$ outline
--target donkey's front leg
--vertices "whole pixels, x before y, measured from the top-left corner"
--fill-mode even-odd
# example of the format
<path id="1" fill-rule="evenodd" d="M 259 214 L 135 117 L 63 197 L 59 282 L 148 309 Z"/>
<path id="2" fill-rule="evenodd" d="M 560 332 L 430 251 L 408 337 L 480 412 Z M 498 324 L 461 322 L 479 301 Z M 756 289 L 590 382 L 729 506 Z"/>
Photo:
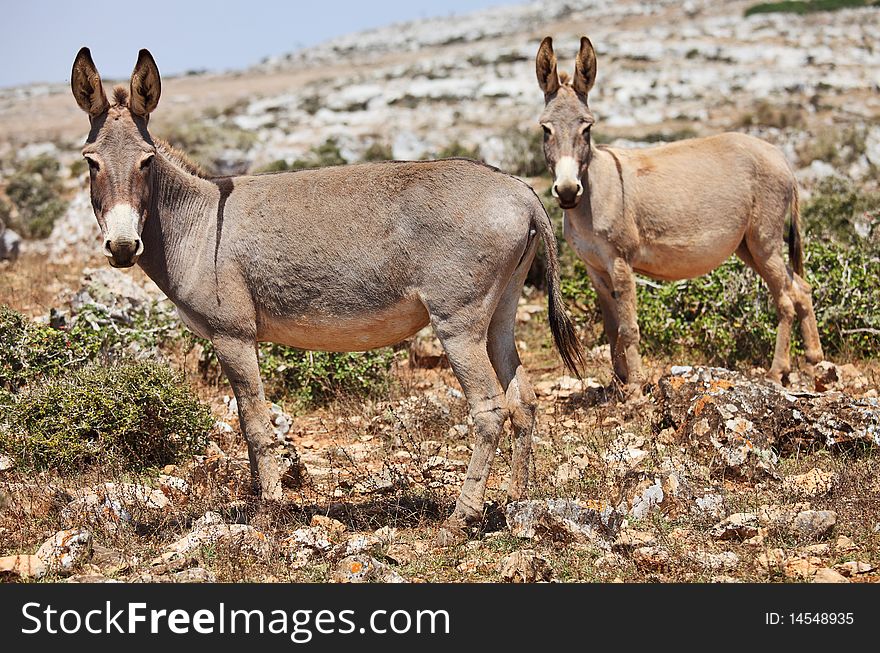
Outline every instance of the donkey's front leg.
<path id="1" fill-rule="evenodd" d="M 452 367 L 465 393 L 474 425 L 475 443 L 463 485 L 453 513 L 443 524 L 437 538 L 438 544 L 447 546 L 459 543 L 468 538 L 466 528 L 479 522 L 482 518 L 486 486 L 502 430 L 509 415 L 505 396 L 488 355 L 485 334 L 466 333 L 448 336 L 442 326 L 436 329 Z"/>
<path id="2" fill-rule="evenodd" d="M 625 359 L 628 375 L 625 391 L 627 400 L 638 399 L 642 396 L 642 387 L 644 383 L 644 377 L 639 350 L 640 333 L 637 318 L 637 304 L 635 278 L 633 269 L 627 261 L 619 257 L 614 260 L 610 270 L 611 281 L 614 293 L 618 318 L 618 335 L 617 356 L 622 352 Z"/>
<path id="3" fill-rule="evenodd" d="M 599 270 L 587 264 L 587 270 L 597 295 L 602 316 L 604 329 L 610 348 L 610 354 L 615 376 L 618 382 L 625 385 L 628 381 L 628 373 L 625 356 L 625 352 L 621 352 L 618 347 L 619 325 L 618 311 L 610 276 L 603 270 Z"/>
<path id="4" fill-rule="evenodd" d="M 240 424 L 248 446 L 251 472 L 255 488 L 265 500 L 280 501 L 282 494 L 281 483 L 283 472 L 276 455 L 281 447 L 272 430 L 269 408 L 265 398 L 259 371 L 256 343 L 252 340 L 223 338 L 216 338 L 213 342 L 221 366 L 231 385 L 237 401 Z"/>

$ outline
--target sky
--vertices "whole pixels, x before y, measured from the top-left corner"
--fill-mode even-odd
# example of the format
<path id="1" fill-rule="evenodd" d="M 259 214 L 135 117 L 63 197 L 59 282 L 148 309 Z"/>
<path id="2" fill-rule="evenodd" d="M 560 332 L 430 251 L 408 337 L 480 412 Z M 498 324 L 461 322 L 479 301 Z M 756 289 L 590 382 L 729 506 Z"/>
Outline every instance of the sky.
<path id="1" fill-rule="evenodd" d="M 413 19 L 464 14 L 491 6 L 516 3 L 516 0 L 301 0 L 262 2 L 258 0 L 150 0 L 146 1 L 92 0 L 81 2 L 38 0 L 3 1 L 0 28 L 0 88 L 31 83 L 67 81 L 75 55 L 81 46 L 88 46 L 104 79 L 128 78 L 140 48 L 150 48 L 165 76 L 196 70 L 219 71 L 244 68 L 268 56 L 285 53 L 347 33 Z"/>

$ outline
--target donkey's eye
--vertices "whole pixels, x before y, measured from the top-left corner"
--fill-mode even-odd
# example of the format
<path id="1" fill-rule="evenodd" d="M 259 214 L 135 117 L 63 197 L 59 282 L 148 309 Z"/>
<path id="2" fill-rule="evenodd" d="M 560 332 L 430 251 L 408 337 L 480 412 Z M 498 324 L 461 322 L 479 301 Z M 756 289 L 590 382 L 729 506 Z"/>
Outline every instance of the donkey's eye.
<path id="1" fill-rule="evenodd" d="M 148 169 L 150 165 L 153 160 L 153 155 L 149 155 L 141 161 L 140 166 L 140 170 L 144 170 Z"/>
<path id="2" fill-rule="evenodd" d="M 550 137 L 552 134 L 552 129 L 549 125 L 545 124 L 541 124 L 543 131 L 545 137 Z"/>
<path id="3" fill-rule="evenodd" d="M 97 173 L 100 168 L 99 163 L 95 159 L 91 158 L 86 158 L 89 167 L 91 172 Z"/>
<path id="4" fill-rule="evenodd" d="M 591 124 L 587 124 L 581 128 L 581 133 L 585 138 L 589 137 L 592 125 Z"/>

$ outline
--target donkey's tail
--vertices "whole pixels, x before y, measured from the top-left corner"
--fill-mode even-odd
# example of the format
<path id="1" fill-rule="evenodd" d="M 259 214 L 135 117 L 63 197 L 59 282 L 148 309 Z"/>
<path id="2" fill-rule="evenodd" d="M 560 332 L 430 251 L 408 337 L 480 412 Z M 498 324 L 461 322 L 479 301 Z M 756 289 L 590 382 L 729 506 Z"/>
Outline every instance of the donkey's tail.
<path id="1" fill-rule="evenodd" d="M 555 344 L 567 368 L 578 378 L 583 378 L 582 372 L 585 368 L 585 356 L 573 325 L 566 312 L 560 289 L 559 265 L 557 251 L 557 242 L 550 219 L 539 199 L 532 216 L 532 223 L 543 241 L 546 260 L 546 279 L 548 291 L 548 320 Z"/>
<path id="2" fill-rule="evenodd" d="M 788 243 L 789 249 L 789 260 L 792 270 L 802 278 L 804 274 L 803 267 L 803 249 L 801 237 L 800 226 L 799 194 L 796 184 L 793 189 L 793 195 L 790 207 L 790 222 Z"/>

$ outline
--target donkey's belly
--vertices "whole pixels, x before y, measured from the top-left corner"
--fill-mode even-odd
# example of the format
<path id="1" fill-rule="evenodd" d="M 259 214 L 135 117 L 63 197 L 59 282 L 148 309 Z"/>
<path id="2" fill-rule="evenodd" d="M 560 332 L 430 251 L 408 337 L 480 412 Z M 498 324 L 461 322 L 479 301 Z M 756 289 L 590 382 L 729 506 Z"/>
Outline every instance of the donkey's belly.
<path id="1" fill-rule="evenodd" d="M 330 351 L 364 351 L 375 348 L 395 344 L 411 336 L 429 323 L 429 314 L 420 300 L 413 298 L 375 312 L 368 312 L 358 315 L 319 316 L 313 315 L 288 318 L 284 317 L 261 316 L 258 334 L 258 340 L 274 342 L 303 349 Z"/>
<path id="2" fill-rule="evenodd" d="M 723 235 L 717 234 L 710 238 L 686 243 L 667 243 L 657 242 L 640 246 L 633 260 L 633 269 L 639 273 L 660 280 L 677 280 L 697 277 L 710 272 L 722 264 L 736 249 L 742 241 L 742 234 L 731 233 Z"/>

